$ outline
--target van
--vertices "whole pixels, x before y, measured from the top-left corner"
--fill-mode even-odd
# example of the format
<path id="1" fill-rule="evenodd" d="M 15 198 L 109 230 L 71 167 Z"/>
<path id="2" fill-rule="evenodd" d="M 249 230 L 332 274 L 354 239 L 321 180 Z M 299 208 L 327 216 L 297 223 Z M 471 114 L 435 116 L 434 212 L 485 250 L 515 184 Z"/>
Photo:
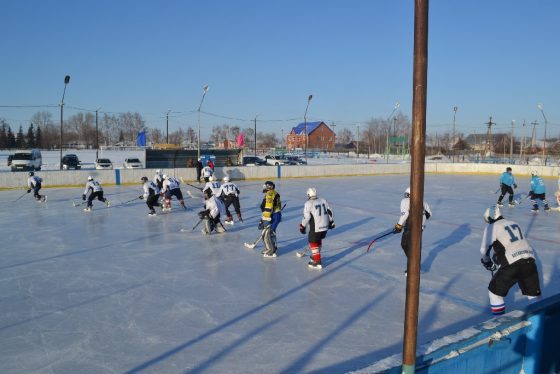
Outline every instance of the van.
<path id="1" fill-rule="evenodd" d="M 32 149 L 30 150 L 19 150 L 14 153 L 12 160 L 11 167 L 11 171 L 41 170 L 42 162 L 42 156 L 40 150 L 36 149 Z"/>

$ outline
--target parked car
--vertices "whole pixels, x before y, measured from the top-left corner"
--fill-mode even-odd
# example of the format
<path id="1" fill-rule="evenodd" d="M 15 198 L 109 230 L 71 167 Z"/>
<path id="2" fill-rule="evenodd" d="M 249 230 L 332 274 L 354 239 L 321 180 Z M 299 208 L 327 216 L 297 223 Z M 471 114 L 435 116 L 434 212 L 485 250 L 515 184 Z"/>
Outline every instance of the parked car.
<path id="1" fill-rule="evenodd" d="M 11 165 L 11 171 L 26 170 L 41 170 L 42 162 L 42 156 L 40 150 L 36 149 L 29 150 L 19 150 L 15 152 L 12 158 Z"/>
<path id="2" fill-rule="evenodd" d="M 113 165 L 110 159 L 104 158 L 102 159 L 97 159 L 95 166 L 96 169 L 113 169 Z"/>
<path id="3" fill-rule="evenodd" d="M 269 155 L 265 156 L 266 163 L 269 165 L 284 165 L 284 163 L 282 159 L 279 158 L 281 157 L 276 156 Z"/>
<path id="4" fill-rule="evenodd" d="M 285 156 L 288 161 L 294 164 L 299 165 L 307 165 L 307 161 L 299 157 L 299 156 L 288 155 L 286 156 Z"/>
<path id="5" fill-rule="evenodd" d="M 265 160 L 261 159 L 260 157 L 254 156 L 244 156 L 243 159 L 243 166 L 258 166 L 265 165 L 267 164 Z"/>
<path id="6" fill-rule="evenodd" d="M 9 155 L 8 154 L 7 161 L 7 166 L 11 166 L 12 161 L 13 157 L 13 154 Z"/>
<path id="7" fill-rule="evenodd" d="M 124 162 L 124 168 L 129 169 L 137 168 L 141 168 L 143 167 L 141 161 L 137 158 L 126 158 Z"/>
<path id="8" fill-rule="evenodd" d="M 76 154 L 67 154 L 63 157 L 62 162 L 62 169 L 65 170 L 73 169 L 77 170 L 81 169 L 81 162 Z"/>

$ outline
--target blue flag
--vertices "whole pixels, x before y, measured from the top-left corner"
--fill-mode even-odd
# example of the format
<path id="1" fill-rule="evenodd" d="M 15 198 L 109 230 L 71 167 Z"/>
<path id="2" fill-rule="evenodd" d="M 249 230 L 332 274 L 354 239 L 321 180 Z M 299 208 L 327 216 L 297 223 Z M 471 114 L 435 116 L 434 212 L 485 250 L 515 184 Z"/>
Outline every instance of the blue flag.
<path id="1" fill-rule="evenodd" d="M 137 136 L 137 146 L 140 146 L 145 147 L 146 145 L 146 135 L 145 130 L 143 130 L 139 132 Z"/>

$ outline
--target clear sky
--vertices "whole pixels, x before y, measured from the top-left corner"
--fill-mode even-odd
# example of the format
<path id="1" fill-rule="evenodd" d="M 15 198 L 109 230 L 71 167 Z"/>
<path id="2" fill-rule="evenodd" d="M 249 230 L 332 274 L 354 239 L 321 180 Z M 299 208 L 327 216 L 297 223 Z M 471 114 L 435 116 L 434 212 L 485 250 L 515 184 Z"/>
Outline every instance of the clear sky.
<path id="1" fill-rule="evenodd" d="M 337 124 L 336 131 L 370 119 L 389 116 L 396 102 L 400 103 L 400 111 L 411 119 L 413 30 L 414 1 L 410 0 L 306 0 L 262 1 L 252 0 L 178 1 L 113 0 L 79 1 L 4 0 L 0 2 L 2 46 L 0 62 L 0 105 L 55 105 L 51 110 L 56 120 L 66 74 L 72 76 L 65 95 L 65 117 L 82 108 L 117 113 L 130 111 L 142 113 L 149 127 L 165 130 L 167 110 L 171 110 L 168 129 L 197 125 L 197 111 L 205 83 L 210 87 L 203 104 L 201 119 L 203 138 L 214 125 L 228 124 L 249 127 L 258 113 L 258 131 L 281 133 L 302 122 L 309 94 L 313 95 L 308 112 L 308 120 Z M 452 131 L 454 105 L 458 107 L 456 119 L 457 130 L 466 133 L 487 131 L 484 124 L 492 114 L 497 131 L 509 131 L 513 119 L 519 134 L 523 120 L 545 122 L 536 104 L 543 103 L 548 123 L 548 137 L 560 134 L 560 60 L 559 25 L 560 3 L 556 0 L 531 1 L 511 0 L 474 1 L 454 0 L 432 0 L 430 4 L 427 132 L 432 134 Z M 12 124 L 28 126 L 30 116 L 41 108 L 0 108 L 0 115 Z"/>

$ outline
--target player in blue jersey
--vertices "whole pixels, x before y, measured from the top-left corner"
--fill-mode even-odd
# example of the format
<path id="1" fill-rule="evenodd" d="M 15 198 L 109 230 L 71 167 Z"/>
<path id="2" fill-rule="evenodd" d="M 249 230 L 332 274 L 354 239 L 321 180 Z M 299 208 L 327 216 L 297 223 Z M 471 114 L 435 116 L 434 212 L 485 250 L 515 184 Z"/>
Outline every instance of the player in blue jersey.
<path id="1" fill-rule="evenodd" d="M 503 207 L 502 200 L 507 192 L 509 195 L 509 206 L 512 207 L 514 206 L 513 194 L 514 195 L 513 189 L 518 187 L 517 186 L 515 179 L 512 174 L 512 167 L 507 167 L 505 172 L 501 175 L 500 180 L 500 185 L 501 193 L 496 204 L 500 207 Z"/>

